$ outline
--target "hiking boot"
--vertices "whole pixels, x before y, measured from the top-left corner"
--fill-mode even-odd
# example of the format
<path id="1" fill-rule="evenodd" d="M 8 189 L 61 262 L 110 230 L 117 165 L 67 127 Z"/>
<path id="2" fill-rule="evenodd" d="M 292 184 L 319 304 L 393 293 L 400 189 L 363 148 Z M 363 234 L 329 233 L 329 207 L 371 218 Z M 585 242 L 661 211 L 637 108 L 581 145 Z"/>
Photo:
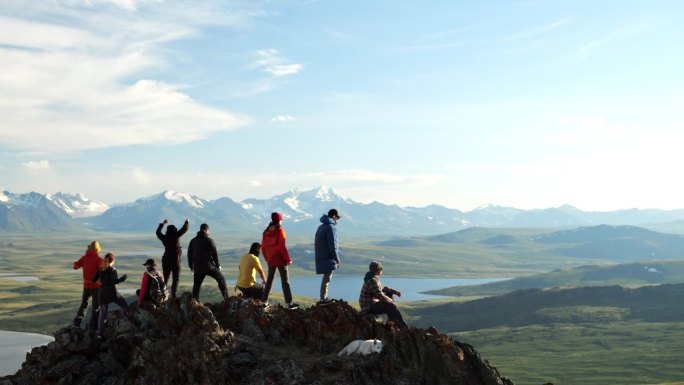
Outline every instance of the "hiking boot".
<path id="1" fill-rule="evenodd" d="M 317 305 L 321 306 L 325 306 L 330 304 L 334 302 L 335 302 L 335 300 L 327 298 L 326 299 L 318 301 L 317 304 Z"/>
<path id="2" fill-rule="evenodd" d="M 299 309 L 300 307 L 300 305 L 298 304 L 292 303 L 287 305 L 287 309 L 292 310 Z"/>
<path id="3" fill-rule="evenodd" d="M 259 306 L 264 309 L 265 309 L 269 307 L 271 305 L 267 302 L 265 302 Z"/>

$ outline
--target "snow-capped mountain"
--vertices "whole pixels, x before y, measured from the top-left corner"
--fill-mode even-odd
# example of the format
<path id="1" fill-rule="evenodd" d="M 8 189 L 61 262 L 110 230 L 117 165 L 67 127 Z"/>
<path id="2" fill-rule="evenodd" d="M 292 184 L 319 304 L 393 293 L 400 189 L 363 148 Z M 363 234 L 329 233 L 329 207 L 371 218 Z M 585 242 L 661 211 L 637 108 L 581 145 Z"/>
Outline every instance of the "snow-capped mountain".
<path id="1" fill-rule="evenodd" d="M 79 193 L 73 194 L 60 192 L 53 194 L 46 194 L 45 197 L 63 210 L 72 217 L 75 218 L 89 217 L 99 215 L 105 212 L 110 207 L 105 203 L 91 200 Z"/>
<path id="2" fill-rule="evenodd" d="M 303 221 L 318 220 L 319 217 L 333 207 L 337 208 L 356 205 L 357 203 L 340 195 L 334 189 L 323 186 L 317 189 L 306 191 L 302 191 L 295 189 L 283 194 L 267 199 L 247 199 L 241 202 L 243 208 L 266 225 L 270 219 L 271 212 L 278 212 L 282 214 L 287 221 L 295 223 Z"/>
<path id="3" fill-rule="evenodd" d="M 179 227 L 185 219 L 190 219 L 192 232 L 196 231 L 200 223 L 208 223 L 214 231 L 259 234 L 270 220 L 270 214 L 275 211 L 283 214 L 287 233 L 312 234 L 319 224 L 319 219 L 331 208 L 337 208 L 342 217 L 340 230 L 349 235 L 388 235 L 392 236 L 445 234 L 471 227 L 523 227 L 568 228 L 603 224 L 636 226 L 684 221 L 684 210 L 622 210 L 610 212 L 585 212 L 568 205 L 555 208 L 529 210 L 489 205 L 465 212 L 437 205 L 422 207 L 403 207 L 376 202 L 360 203 L 343 196 L 331 188 L 323 186 L 316 189 L 301 191 L 297 189 L 266 199 L 246 199 L 240 203 L 226 197 L 214 200 L 208 200 L 186 193 L 169 190 L 125 204 L 111 207 L 99 215 L 89 216 L 83 214 L 104 207 L 78 194 L 74 195 L 64 194 L 44 195 L 36 193 L 16 194 L 5 191 L 0 194 L 0 229 L 11 230 L 52 229 L 90 228 L 103 231 L 135 231 L 153 232 L 164 218 Z"/>
<path id="4" fill-rule="evenodd" d="M 56 205 L 44 195 L 34 192 L 23 194 L 16 194 L 6 191 L 0 192 L 0 229 L 14 231 L 52 230 L 57 231 L 71 230 L 79 228 L 80 224 L 78 223 L 61 208 Z"/>
<path id="5" fill-rule="evenodd" d="M 254 226 L 254 219 L 238 204 L 228 198 L 222 198 L 212 201 L 206 200 L 190 194 L 168 190 L 161 193 L 139 199 L 131 203 L 112 207 L 99 216 L 87 218 L 86 225 L 98 230 L 129 231 L 154 231 L 159 223 L 165 219 L 179 228 L 187 218 L 191 223 L 191 230 L 195 230 L 202 222 L 226 227 L 236 231 L 245 230 Z"/>

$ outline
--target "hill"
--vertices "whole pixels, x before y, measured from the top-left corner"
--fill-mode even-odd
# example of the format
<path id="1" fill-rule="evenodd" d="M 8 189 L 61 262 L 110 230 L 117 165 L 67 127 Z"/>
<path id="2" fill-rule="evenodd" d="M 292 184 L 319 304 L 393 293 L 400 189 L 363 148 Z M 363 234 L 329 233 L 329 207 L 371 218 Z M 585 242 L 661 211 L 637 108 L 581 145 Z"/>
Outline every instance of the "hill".
<path id="1" fill-rule="evenodd" d="M 459 286 L 429 291 L 425 293 L 458 297 L 488 296 L 504 294 L 515 290 L 537 288 L 592 286 L 619 285 L 626 286 L 635 286 L 684 282 L 684 261 L 651 261 L 653 262 L 603 265 L 587 265 L 565 269 L 557 269 L 550 272 L 520 277 L 508 280 L 479 285 L 467 286 Z"/>
<path id="2" fill-rule="evenodd" d="M 414 322 L 418 325 L 433 325 L 448 332 L 453 332 L 491 328 L 502 326 L 512 327 L 559 322 L 577 323 L 614 321 L 618 320 L 652 322 L 684 322 L 684 309 L 680 305 L 684 292 L 684 284 L 667 284 L 630 289 L 619 286 L 596 286 L 565 289 L 537 289 L 517 290 L 506 294 L 460 303 L 434 304 L 412 309 L 410 314 L 416 318 Z"/>
<path id="3" fill-rule="evenodd" d="M 276 383 L 309 384 L 425 384 L 445 383 L 477 385 L 513 384 L 503 377 L 472 348 L 432 329 L 397 330 L 395 326 L 368 321 L 355 310 L 343 302 L 324 307 L 314 307 L 303 310 L 287 310 L 278 306 L 264 310 L 249 300 L 233 297 L 227 302 L 203 306 L 186 293 L 164 309 L 132 308 L 128 317 L 121 316 L 118 311 L 109 313 L 105 340 L 101 341 L 80 329 L 72 326 L 55 331 L 55 342 L 32 350 L 21 369 L 14 375 L 0 379 L 6 385 L 33 383 L 123 384 L 128 383 L 163 384 L 253 384 Z M 353 339 L 382 339 L 384 348 L 380 355 L 337 357 L 336 353 Z"/>

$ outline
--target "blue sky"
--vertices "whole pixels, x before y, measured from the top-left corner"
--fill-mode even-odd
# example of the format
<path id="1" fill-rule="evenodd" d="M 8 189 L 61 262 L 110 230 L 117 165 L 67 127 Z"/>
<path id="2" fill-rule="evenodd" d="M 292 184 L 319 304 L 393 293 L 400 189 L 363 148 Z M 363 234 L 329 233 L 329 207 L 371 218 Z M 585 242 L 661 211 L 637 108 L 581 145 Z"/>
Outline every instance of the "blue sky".
<path id="1" fill-rule="evenodd" d="M 78 192 L 107 203 L 126 202 L 169 189 L 206 198 L 267 198 L 295 188 L 304 190 L 326 185 L 355 201 L 417 206 L 437 204 L 468 211 L 486 203 L 530 209 L 570 204 L 587 211 L 634 208 L 684 208 L 682 132 L 684 117 L 684 3 L 677 1 L 381 1 L 261 1 L 55 0 L 51 1 L 5 1 L 0 7 L 0 188 L 15 192 Z"/>

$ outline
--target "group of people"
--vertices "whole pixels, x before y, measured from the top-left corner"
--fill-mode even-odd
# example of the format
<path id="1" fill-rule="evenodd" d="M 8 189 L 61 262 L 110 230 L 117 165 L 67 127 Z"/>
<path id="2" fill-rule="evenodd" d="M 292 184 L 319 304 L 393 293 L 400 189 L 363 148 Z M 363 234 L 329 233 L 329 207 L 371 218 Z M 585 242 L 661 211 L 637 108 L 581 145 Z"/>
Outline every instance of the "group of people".
<path id="1" fill-rule="evenodd" d="M 273 212 L 269 223 L 263 232 L 261 242 L 252 243 L 249 250 L 240 260 L 236 286 L 244 297 L 260 300 L 263 307 L 269 306 L 268 300 L 276 272 L 279 273 L 285 302 L 288 309 L 297 309 L 299 305 L 294 303 L 289 281 L 288 266 L 293 264 L 286 245 L 286 234 L 282 225 L 283 217 L 279 212 Z M 126 274 L 119 277 L 113 265 L 116 259 L 113 254 L 107 253 L 104 259 L 99 257 L 100 245 L 94 240 L 88 247 L 84 256 L 73 264 L 73 269 L 83 269 L 83 292 L 81 304 L 74 319 L 74 325 L 80 326 L 88 306 L 88 301 L 92 297 L 92 315 L 89 326 L 93 331 L 97 328 L 99 336 L 103 335 L 108 305 L 113 302 L 120 306 L 125 315 L 129 305 L 116 289 L 117 284 L 126 280 Z M 157 226 L 156 235 L 164 246 L 162 261 L 162 273 L 160 274 L 154 259 L 149 259 L 143 264 L 146 268 L 138 292 L 138 303 L 142 305 L 145 301 L 160 302 L 165 296 L 154 295 L 152 289 L 162 287 L 165 291 L 166 281 L 172 280 L 170 294 L 172 299 L 176 297 L 180 276 L 182 251 L 180 239 L 188 230 L 189 224 L 187 218 L 180 230 L 170 224 L 164 234 L 161 229 L 168 223 L 166 219 Z M 341 217 L 336 209 L 331 209 L 320 218 L 320 224 L 315 234 L 314 245 L 316 273 L 322 275 L 318 305 L 324 306 L 336 301 L 328 296 L 333 273 L 341 264 L 336 226 Z M 210 237 L 209 225 L 202 223 L 196 235 L 189 243 L 187 253 L 188 266 L 193 275 L 193 296 L 199 300 L 200 288 L 206 276 L 212 277 L 217 283 L 224 300 L 228 300 L 228 291 L 225 278 L 222 273 L 215 241 Z M 401 296 L 401 292 L 383 286 L 379 279 L 383 272 L 383 265 L 376 261 L 372 261 L 365 276 L 359 299 L 362 313 L 376 315 L 387 314 L 388 319 L 401 328 L 408 327 L 397 307 L 393 296 Z M 262 253 L 268 268 L 266 275 L 259 258 Z M 262 280 L 260 284 L 255 281 L 257 272 Z"/>

